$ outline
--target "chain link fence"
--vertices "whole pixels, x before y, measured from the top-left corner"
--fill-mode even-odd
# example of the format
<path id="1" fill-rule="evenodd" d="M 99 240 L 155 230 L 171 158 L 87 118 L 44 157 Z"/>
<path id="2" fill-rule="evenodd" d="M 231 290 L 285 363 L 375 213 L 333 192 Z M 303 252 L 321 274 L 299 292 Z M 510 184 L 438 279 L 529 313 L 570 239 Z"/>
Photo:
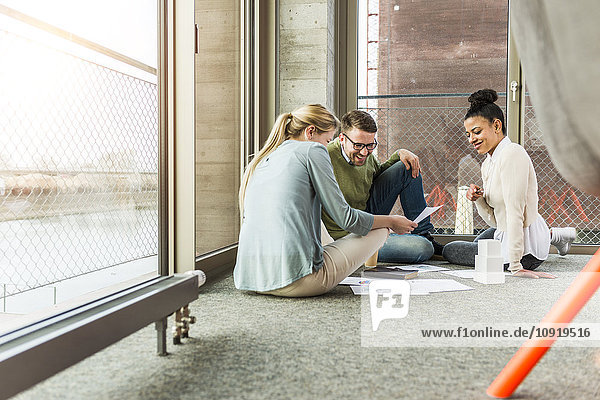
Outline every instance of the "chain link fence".
<path id="1" fill-rule="evenodd" d="M 158 108 L 157 85 L 90 62 L 12 33 L 0 30 L 0 51 L 3 61 L 0 65 L 0 210 L 0 296 L 4 297 L 133 260 L 158 254 Z"/>
<path id="2" fill-rule="evenodd" d="M 480 166 L 485 157 L 476 153 L 466 139 L 463 123 L 468 94 L 434 94 L 430 95 L 369 96 L 359 97 L 359 107 L 371 114 L 377 120 L 379 145 L 376 151 L 379 159 L 385 160 L 397 149 L 406 148 L 420 157 L 425 195 L 429 206 L 444 206 L 430 217 L 437 233 L 448 234 L 478 234 L 488 227 L 470 202 L 465 202 L 463 196 L 458 196 L 459 188 L 473 183 L 481 185 Z M 574 226 L 577 231 L 577 242 L 585 244 L 600 244 L 600 199 L 586 194 L 569 185 L 556 170 L 541 139 L 542 135 L 531 106 L 526 106 L 524 146 L 530 155 L 538 177 L 539 211 L 551 227 Z M 366 98 L 378 97 L 378 107 L 367 107 Z M 504 112 L 506 99 L 503 93 L 498 102 Z M 398 201 L 393 212 L 403 214 Z"/>
<path id="3" fill-rule="evenodd" d="M 569 184 L 560 174 L 553 165 L 547 149 L 543 142 L 543 135 L 527 95 L 524 117 L 524 146 L 531 158 L 536 170 L 538 181 L 539 205 L 540 212 L 550 227 L 559 227 L 572 226 L 576 228 L 577 234 L 577 242 L 587 244 L 600 244 L 600 199 L 596 197 L 583 192 Z"/>

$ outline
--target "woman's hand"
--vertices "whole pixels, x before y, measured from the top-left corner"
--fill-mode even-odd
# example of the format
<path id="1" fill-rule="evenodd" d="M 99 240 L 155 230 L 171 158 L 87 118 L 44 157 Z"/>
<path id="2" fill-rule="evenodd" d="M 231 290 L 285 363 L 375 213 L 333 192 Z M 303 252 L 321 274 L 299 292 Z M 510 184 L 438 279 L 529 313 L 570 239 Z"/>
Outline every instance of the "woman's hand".
<path id="1" fill-rule="evenodd" d="M 513 274 L 513 276 L 514 276 L 526 278 L 537 279 L 541 278 L 550 279 L 555 279 L 557 276 L 547 273 L 539 271 L 535 271 L 523 269 L 522 269 Z"/>
<path id="2" fill-rule="evenodd" d="M 398 234 L 406 234 L 411 232 L 419 225 L 403 216 L 397 215 L 374 215 L 374 221 L 371 229 L 387 228 Z"/>
<path id="3" fill-rule="evenodd" d="M 481 197 L 483 196 L 483 189 L 478 186 L 474 184 L 471 184 L 466 194 L 466 198 L 471 201 L 475 201 Z"/>
<path id="4" fill-rule="evenodd" d="M 390 215 L 390 224 L 389 228 L 395 233 L 400 234 L 406 234 L 411 232 L 419 225 L 403 216 L 397 215 Z"/>

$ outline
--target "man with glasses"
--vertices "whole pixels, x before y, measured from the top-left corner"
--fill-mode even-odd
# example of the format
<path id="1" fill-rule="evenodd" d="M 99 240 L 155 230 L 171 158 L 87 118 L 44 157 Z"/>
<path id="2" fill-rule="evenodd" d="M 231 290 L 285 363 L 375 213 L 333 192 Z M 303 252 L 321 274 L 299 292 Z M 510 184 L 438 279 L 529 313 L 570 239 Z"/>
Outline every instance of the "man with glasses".
<path id="1" fill-rule="evenodd" d="M 359 110 L 354 110 L 345 114 L 341 120 L 341 134 L 327 146 L 336 179 L 346 200 L 350 206 L 377 215 L 386 215 L 390 213 L 399 196 L 405 217 L 413 221 L 427 205 L 425 201 L 418 157 L 410 151 L 402 149 L 395 152 L 386 162 L 382 163 L 372 154 L 377 145 L 376 135 L 377 126 L 370 114 Z M 434 228 L 427 216 L 411 234 L 403 235 L 392 234 L 379 252 L 378 259 L 383 262 L 406 263 L 417 263 L 427 260 L 434 254 L 441 255 L 443 246 L 432 239 L 430 231 Z M 336 224 L 327 213 L 323 211 L 323 221 L 331 237 L 336 240 L 348 234 Z"/>

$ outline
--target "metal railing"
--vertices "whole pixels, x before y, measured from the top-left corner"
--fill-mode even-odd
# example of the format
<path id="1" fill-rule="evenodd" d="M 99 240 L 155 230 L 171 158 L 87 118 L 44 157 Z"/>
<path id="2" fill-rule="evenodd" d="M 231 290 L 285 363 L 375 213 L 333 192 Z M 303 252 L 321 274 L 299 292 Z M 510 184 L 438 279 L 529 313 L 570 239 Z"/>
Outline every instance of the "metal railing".
<path id="1" fill-rule="evenodd" d="M 12 33 L 0 30 L 0 51 L 3 61 L 0 65 L 0 211 L 0 298 L 129 261 L 157 254 L 158 232 L 158 108 L 157 85 L 90 62 Z"/>
<path id="2" fill-rule="evenodd" d="M 391 153 L 399 148 L 406 148 L 419 156 L 422 169 L 425 197 L 430 206 L 445 205 L 432 216 L 432 222 L 436 228 L 436 232 L 445 234 L 466 233 L 465 229 L 477 234 L 488 227 L 475 209 L 471 223 L 470 213 L 460 212 L 458 193 L 459 187 L 472 183 L 481 184 L 480 166 L 485 158 L 476 153 L 465 138 L 463 120 L 469 94 L 421 94 L 415 95 L 359 96 L 359 107 L 370 113 L 378 123 L 378 142 L 377 155 L 382 160 L 387 159 Z M 551 227 L 573 226 L 577 231 L 577 242 L 584 244 L 600 244 L 600 199 L 582 192 L 568 184 L 556 170 L 542 141 L 542 136 L 532 106 L 525 106 L 524 146 L 531 157 L 538 177 L 539 209 L 540 213 Z M 505 103 L 505 93 L 500 93 L 499 106 Z M 394 212 L 403 213 L 398 201 Z M 365 107 L 368 99 L 369 108 Z"/>

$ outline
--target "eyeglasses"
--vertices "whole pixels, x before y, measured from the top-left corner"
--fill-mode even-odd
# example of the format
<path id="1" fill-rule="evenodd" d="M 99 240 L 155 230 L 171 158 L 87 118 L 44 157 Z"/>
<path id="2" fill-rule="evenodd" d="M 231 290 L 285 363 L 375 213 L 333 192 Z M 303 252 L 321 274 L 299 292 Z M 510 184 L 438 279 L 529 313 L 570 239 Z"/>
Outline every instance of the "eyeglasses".
<path id="1" fill-rule="evenodd" d="M 352 144 L 353 145 L 353 149 L 359 151 L 366 147 L 367 151 L 372 151 L 377 147 L 378 143 L 375 138 L 373 143 L 366 144 L 362 143 L 357 143 L 351 140 L 348 136 L 344 134 L 344 137 L 348 139 Z"/>

